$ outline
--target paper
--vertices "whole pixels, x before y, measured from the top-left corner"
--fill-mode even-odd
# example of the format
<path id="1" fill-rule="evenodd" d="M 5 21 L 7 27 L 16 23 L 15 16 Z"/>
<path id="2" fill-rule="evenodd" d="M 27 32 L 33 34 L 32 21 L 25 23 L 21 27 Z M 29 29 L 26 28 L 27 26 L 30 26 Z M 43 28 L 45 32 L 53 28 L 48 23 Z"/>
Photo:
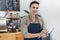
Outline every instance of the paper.
<path id="1" fill-rule="evenodd" d="M 50 34 L 52 31 L 53 33 L 54 27 L 51 27 L 47 29 L 48 31 L 47 34 Z M 50 30 L 48 30 L 48 29 L 49 29 Z"/>

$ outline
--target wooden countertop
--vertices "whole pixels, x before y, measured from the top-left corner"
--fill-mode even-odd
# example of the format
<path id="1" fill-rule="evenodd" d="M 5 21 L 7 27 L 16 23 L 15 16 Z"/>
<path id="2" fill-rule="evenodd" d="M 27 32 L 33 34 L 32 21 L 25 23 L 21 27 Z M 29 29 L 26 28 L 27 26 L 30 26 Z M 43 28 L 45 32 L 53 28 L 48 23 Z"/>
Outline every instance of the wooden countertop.
<path id="1" fill-rule="evenodd" d="M 0 33 L 0 40 L 24 40 L 24 38 L 22 32 L 17 32 L 13 33 Z"/>

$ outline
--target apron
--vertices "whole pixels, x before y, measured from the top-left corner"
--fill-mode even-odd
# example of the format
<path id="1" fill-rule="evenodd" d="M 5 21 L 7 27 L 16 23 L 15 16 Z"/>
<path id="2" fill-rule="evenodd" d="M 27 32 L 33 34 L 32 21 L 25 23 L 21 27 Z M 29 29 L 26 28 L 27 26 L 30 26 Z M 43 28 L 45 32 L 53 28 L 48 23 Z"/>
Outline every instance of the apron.
<path id="1" fill-rule="evenodd" d="M 28 27 L 28 32 L 33 34 L 38 33 L 40 33 L 42 30 L 41 25 L 38 23 L 30 23 Z M 40 38 L 36 37 L 37 38 L 26 38 L 23 40 L 42 40 L 41 36 Z"/>

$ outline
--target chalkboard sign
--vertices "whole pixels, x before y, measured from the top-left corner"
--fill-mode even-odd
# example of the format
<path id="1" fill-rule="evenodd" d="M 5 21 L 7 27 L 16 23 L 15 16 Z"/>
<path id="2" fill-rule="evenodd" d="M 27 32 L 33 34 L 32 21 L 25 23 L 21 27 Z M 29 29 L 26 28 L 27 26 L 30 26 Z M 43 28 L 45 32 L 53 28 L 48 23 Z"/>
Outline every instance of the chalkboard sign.
<path id="1" fill-rule="evenodd" d="M 19 0 L 0 0 L 0 11 L 4 11 L 8 10 L 13 11 L 20 11 L 20 9 Z"/>

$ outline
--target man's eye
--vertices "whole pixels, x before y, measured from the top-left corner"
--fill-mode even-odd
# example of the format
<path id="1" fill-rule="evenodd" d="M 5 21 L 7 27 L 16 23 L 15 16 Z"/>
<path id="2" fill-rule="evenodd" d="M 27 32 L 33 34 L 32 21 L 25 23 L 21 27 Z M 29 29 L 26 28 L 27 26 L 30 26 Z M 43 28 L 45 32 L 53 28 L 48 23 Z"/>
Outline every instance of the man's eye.
<path id="1" fill-rule="evenodd" d="M 39 7 L 35 8 L 38 9 L 38 8 Z"/>
<path id="2" fill-rule="evenodd" d="M 37 9 L 39 8 L 37 7 L 32 7 Z"/>
<path id="3" fill-rule="evenodd" d="M 35 8 L 34 6 L 33 8 Z"/>

